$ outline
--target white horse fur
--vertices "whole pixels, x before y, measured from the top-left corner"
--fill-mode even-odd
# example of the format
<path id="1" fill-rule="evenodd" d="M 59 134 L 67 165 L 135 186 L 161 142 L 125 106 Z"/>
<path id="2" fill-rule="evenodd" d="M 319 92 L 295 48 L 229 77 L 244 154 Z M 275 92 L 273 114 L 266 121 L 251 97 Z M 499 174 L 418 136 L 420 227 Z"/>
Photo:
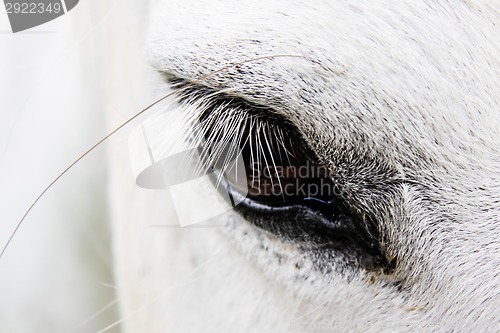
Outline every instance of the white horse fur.
<path id="1" fill-rule="evenodd" d="M 152 81 L 164 74 L 190 82 L 233 63 L 261 57 L 282 55 L 229 67 L 203 79 L 198 84 L 273 110 L 296 127 L 305 143 L 336 173 L 348 192 L 348 201 L 360 211 L 373 216 L 381 234 L 384 256 L 395 261 L 393 272 L 371 271 L 346 263 L 343 252 L 308 251 L 294 242 L 255 227 L 234 211 L 225 215 L 222 227 L 150 228 L 150 224 L 166 224 L 173 211 L 167 193 L 137 189 L 130 174 L 126 149 L 115 145 L 110 154 L 112 219 L 115 274 L 125 332 L 495 332 L 500 326 L 499 274 L 500 270 L 500 179 L 499 44 L 500 4 L 496 1 L 401 0 L 397 1 L 255 0 L 229 1 L 158 0 L 148 5 L 147 34 L 134 33 L 134 20 L 143 20 L 140 12 L 126 15 L 114 36 L 123 43 L 145 43 Z M 110 80 L 110 91 L 128 110 L 133 97 L 120 88 L 132 82 L 146 94 L 151 85 L 147 75 L 139 74 L 124 60 L 137 56 L 115 52 L 113 56 L 127 66 L 115 70 L 132 72 L 125 84 L 122 75 Z M 163 93 L 169 89 L 166 81 L 157 81 Z"/>

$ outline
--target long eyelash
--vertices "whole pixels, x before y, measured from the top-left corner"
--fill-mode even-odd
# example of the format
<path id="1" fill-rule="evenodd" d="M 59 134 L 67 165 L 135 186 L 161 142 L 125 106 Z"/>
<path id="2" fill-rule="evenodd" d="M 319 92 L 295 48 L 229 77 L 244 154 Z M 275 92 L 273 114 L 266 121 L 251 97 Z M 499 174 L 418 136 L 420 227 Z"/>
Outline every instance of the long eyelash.
<path id="1" fill-rule="evenodd" d="M 250 113 L 238 106 L 234 106 L 229 102 L 220 103 L 220 95 L 227 94 L 227 90 L 209 94 L 202 97 L 193 93 L 179 97 L 179 102 L 181 109 L 177 116 L 177 120 L 182 124 L 176 138 L 165 140 L 164 149 L 168 150 L 172 145 L 169 141 L 175 141 L 182 140 L 188 143 L 193 152 L 188 158 L 196 161 L 194 165 L 194 174 L 205 174 L 216 166 L 219 172 L 215 185 L 219 186 L 226 171 L 239 167 L 236 160 L 242 153 L 243 147 L 249 148 L 250 152 L 249 160 L 252 165 L 263 165 L 270 170 L 271 166 L 277 172 L 277 163 L 273 151 L 278 151 L 280 161 L 282 157 L 282 150 L 288 162 L 293 153 L 287 149 L 285 136 L 280 128 L 257 115 Z M 195 159 L 195 148 L 201 148 L 198 152 L 199 156 Z M 252 179 L 255 179 L 255 168 L 252 167 Z M 282 187 L 278 174 L 276 174 L 278 185 Z M 272 178 L 270 180 L 273 187 L 275 182 Z M 258 185 L 260 185 L 260 177 L 257 177 Z"/>
<path id="2" fill-rule="evenodd" d="M 281 183 L 280 178 L 278 174 L 277 166 L 272 153 L 270 154 L 269 154 L 272 164 L 273 162 L 273 167 L 276 173 L 276 174 L 279 184 L 281 190 Z M 265 142 L 267 147 L 268 151 L 271 152 L 273 151 L 270 144 L 269 143 L 268 135 L 264 135 Z M 269 134 L 272 134 L 271 129 L 270 127 L 266 126 L 265 127 L 265 128 Z"/>

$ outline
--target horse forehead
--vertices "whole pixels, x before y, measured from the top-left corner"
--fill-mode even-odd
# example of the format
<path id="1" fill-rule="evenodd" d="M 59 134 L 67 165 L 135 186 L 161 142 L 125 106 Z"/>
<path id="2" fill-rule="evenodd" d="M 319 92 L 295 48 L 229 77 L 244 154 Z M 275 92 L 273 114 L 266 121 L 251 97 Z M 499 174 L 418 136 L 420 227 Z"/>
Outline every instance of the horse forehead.
<path id="1" fill-rule="evenodd" d="M 357 63 L 378 64 L 390 56 L 391 67 L 398 65 L 397 61 L 412 62 L 425 57 L 430 58 L 442 57 L 450 62 L 458 58 L 463 62 L 467 62 L 467 54 L 478 56 L 484 52 L 495 60 L 495 49 L 483 43 L 496 36 L 495 22 L 497 18 L 459 2 L 447 7 L 435 1 L 400 1 L 393 4 L 372 4 L 368 2 L 338 1 L 306 1 L 294 0 L 285 2 L 276 0 L 264 1 L 230 1 L 226 0 L 198 1 L 159 0 L 152 11 L 151 38 L 156 46 L 183 56 L 194 64 L 210 63 L 211 58 L 222 58 L 256 54 L 264 52 L 284 53 L 292 51 L 309 51 L 342 62 L 351 63 L 359 57 Z M 445 51 L 452 49 L 455 54 Z"/>
<path id="2" fill-rule="evenodd" d="M 408 2 L 402 1 L 389 5 L 340 1 L 233 1 L 221 0 L 208 2 L 160 0 L 153 10 L 147 51 L 154 66 L 193 79 L 233 62 L 268 55 L 300 55 L 309 61 L 301 61 L 298 57 L 256 61 L 240 67 L 227 70 L 206 79 L 207 83 L 217 88 L 230 87 L 239 89 L 241 93 L 268 103 L 286 104 L 300 100 L 300 94 L 310 102 L 324 102 L 329 95 L 336 99 L 369 96 L 376 92 L 378 100 L 397 99 L 420 105 L 431 119 L 436 113 L 435 108 L 439 107 L 439 113 L 457 118 L 458 113 L 470 118 L 486 114 L 498 118 L 498 112 L 494 112 L 498 83 L 491 70 L 498 52 L 491 41 L 496 39 L 494 19 L 460 2 L 447 8 L 434 1 Z"/>

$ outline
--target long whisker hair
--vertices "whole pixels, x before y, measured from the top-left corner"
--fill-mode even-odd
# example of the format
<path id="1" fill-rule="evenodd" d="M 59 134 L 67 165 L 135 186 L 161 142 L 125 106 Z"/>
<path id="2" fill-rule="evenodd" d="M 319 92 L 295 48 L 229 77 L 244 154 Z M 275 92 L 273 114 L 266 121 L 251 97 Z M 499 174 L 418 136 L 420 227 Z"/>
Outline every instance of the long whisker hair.
<path id="1" fill-rule="evenodd" d="M 175 94 L 180 94 L 212 76 L 225 71 L 231 68 L 238 67 L 247 63 L 273 59 L 278 58 L 305 58 L 304 56 L 291 54 L 275 54 L 251 58 L 231 63 L 221 67 L 202 76 L 197 79 L 186 84 L 168 93 L 144 108 L 114 129 L 93 145 L 78 157 L 52 180 L 33 201 L 16 225 L 14 229 L 0 253 L 0 259 L 2 257 L 25 220 L 32 210 L 46 193 L 65 175 L 77 164 L 94 150 L 105 142 L 111 137 L 131 123 L 140 116 L 144 114 L 153 107 Z M 225 117 L 230 121 L 235 122 L 240 119 L 236 110 L 232 113 L 228 113 Z M 213 147 L 214 153 L 209 156 L 216 156 L 221 153 L 220 147 Z M 186 126 L 190 124 L 190 114 L 188 113 L 184 116 L 187 121 Z M 201 139 L 203 131 L 200 131 L 195 138 Z M 215 122 L 215 126 L 221 126 L 217 125 L 221 121 Z M 203 129 L 203 122 L 201 126 Z"/>

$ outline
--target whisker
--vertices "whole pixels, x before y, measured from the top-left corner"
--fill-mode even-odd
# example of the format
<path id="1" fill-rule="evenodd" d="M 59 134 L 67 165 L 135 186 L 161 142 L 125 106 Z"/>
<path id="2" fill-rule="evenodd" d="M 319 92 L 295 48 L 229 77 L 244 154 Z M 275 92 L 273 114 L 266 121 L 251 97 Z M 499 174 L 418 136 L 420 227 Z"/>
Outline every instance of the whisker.
<path id="1" fill-rule="evenodd" d="M 42 191 L 35 199 L 25 212 L 16 225 L 13 231 L 10 235 L 6 243 L 3 247 L 0 253 L 0 258 L 2 257 L 20 228 L 24 221 L 31 211 L 44 195 L 70 170 L 79 162 L 112 136 L 126 126 L 157 104 L 175 94 L 180 94 L 185 91 L 206 79 L 212 76 L 231 68 L 240 66 L 247 63 L 265 60 L 285 57 L 286 58 L 301 58 L 305 59 L 305 57 L 301 55 L 285 54 L 275 54 L 251 58 L 231 63 L 221 67 L 218 69 L 205 74 L 194 80 L 170 92 L 156 100 L 122 123 L 93 145 L 82 154 L 73 162 L 54 178 Z"/>

